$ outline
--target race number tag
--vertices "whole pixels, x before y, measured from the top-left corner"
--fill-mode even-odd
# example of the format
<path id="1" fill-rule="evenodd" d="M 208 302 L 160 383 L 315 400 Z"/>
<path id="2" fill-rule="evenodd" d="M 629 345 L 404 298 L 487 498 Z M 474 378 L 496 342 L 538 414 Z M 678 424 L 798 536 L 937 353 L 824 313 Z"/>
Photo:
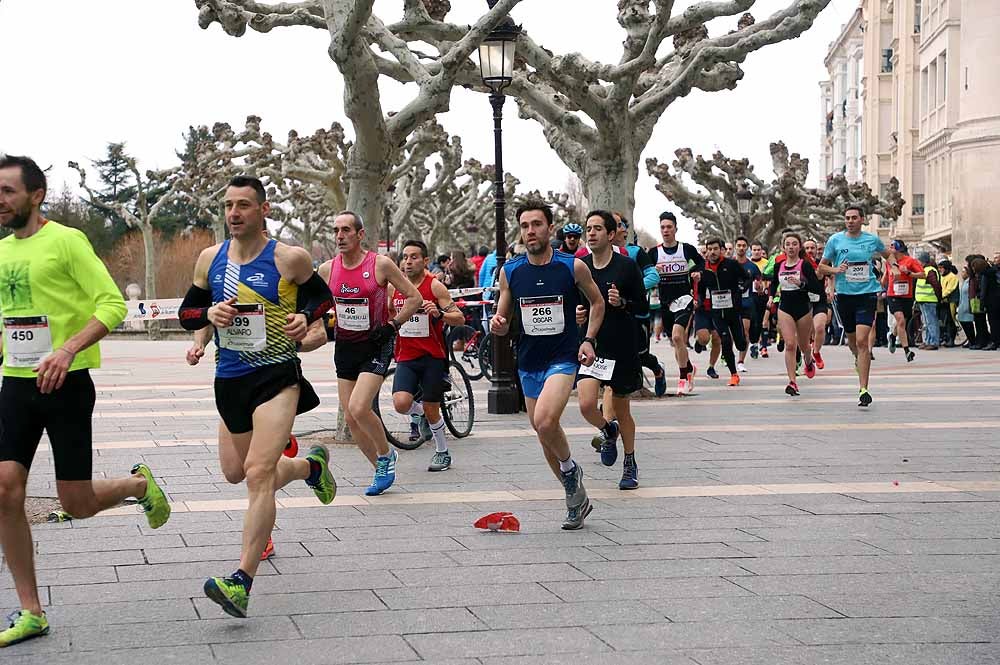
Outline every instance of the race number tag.
<path id="1" fill-rule="evenodd" d="M 670 302 L 669 306 L 669 310 L 674 313 L 679 312 L 687 308 L 693 301 L 693 297 L 689 295 L 683 295 Z"/>
<path id="2" fill-rule="evenodd" d="M 363 332 L 370 330 L 369 307 L 369 302 L 368 298 L 341 298 L 337 297 L 336 304 L 337 326 L 343 330 Z"/>
<path id="3" fill-rule="evenodd" d="M 612 359 L 595 358 L 593 364 L 588 367 L 583 365 L 579 366 L 578 374 L 582 376 L 591 376 L 603 381 L 609 381 L 612 377 L 614 368 L 616 361 Z"/>
<path id="4" fill-rule="evenodd" d="M 429 320 L 429 316 L 425 313 L 420 312 L 415 314 L 406 321 L 399 329 L 399 336 L 409 338 L 419 338 L 428 337 L 430 333 Z"/>
<path id="5" fill-rule="evenodd" d="M 36 367 L 41 360 L 53 351 L 50 331 L 47 316 L 30 316 L 26 317 L 3 317 L 4 335 L 4 358 L 8 367 Z"/>
<path id="6" fill-rule="evenodd" d="M 847 270 L 845 274 L 846 280 L 853 283 L 864 283 L 870 281 L 870 273 L 871 267 L 870 262 L 847 262 Z"/>
<path id="7" fill-rule="evenodd" d="M 796 271 L 782 272 L 779 273 L 779 284 L 782 291 L 796 291 L 800 290 L 799 273 L 796 269 Z"/>
<path id="8" fill-rule="evenodd" d="M 561 334 L 564 330 L 565 320 L 563 306 L 563 295 L 551 296 L 524 297 L 520 299 L 521 315 L 522 324 L 525 334 L 535 336 L 548 336 Z"/>
<path id="9" fill-rule="evenodd" d="M 731 291 L 725 290 L 720 291 L 712 290 L 710 292 L 712 309 L 728 309 L 733 307 L 733 300 Z"/>
<path id="10" fill-rule="evenodd" d="M 264 305 L 259 303 L 251 304 L 242 304 L 238 303 L 232 306 L 238 311 L 231 326 L 219 329 L 219 344 L 220 348 L 241 352 L 263 351 L 267 344 Z"/>
<path id="11" fill-rule="evenodd" d="M 649 289 L 649 305 L 653 307 L 659 307 L 661 303 L 660 300 L 659 289 L 654 287 L 655 288 Z"/>
<path id="12" fill-rule="evenodd" d="M 905 297 L 910 295 L 910 283 L 907 281 L 896 281 L 894 284 L 894 290 L 895 296 Z"/>
<path id="13" fill-rule="evenodd" d="M 821 298 L 820 294 L 809 292 L 808 295 L 809 301 L 812 303 L 817 303 L 819 302 Z"/>

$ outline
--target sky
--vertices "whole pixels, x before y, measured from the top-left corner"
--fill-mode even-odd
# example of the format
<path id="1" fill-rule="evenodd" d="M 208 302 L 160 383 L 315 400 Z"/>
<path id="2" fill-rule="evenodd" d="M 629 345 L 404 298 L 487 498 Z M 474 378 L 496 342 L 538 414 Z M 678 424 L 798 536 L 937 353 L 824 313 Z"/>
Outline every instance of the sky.
<path id="1" fill-rule="evenodd" d="M 50 170 L 51 191 L 78 180 L 65 164 L 72 159 L 87 167 L 104 153 L 106 143 L 124 141 L 143 169 L 171 167 L 188 126 L 226 122 L 241 128 L 247 115 L 261 115 L 263 128 L 282 141 L 291 128 L 306 134 L 339 120 L 351 132 L 343 112 L 341 76 L 327 54 L 329 35 L 324 31 L 300 26 L 230 38 L 217 24 L 200 30 L 194 0 L 151 3 L 132 0 L 0 0 L 0 41 L 9 55 L 4 65 L 5 102 L 0 108 L 0 153 L 28 154 Z M 709 155 L 719 148 L 730 157 L 749 156 L 758 174 L 770 176 L 769 142 L 780 140 L 818 165 L 821 131 L 819 82 L 828 76 L 822 59 L 858 4 L 858 0 L 833 0 L 803 37 L 761 49 L 743 62 L 744 78 L 735 90 L 712 93 L 696 92 L 676 101 L 661 118 L 641 162 L 634 217 L 640 226 L 655 232 L 660 211 L 673 208 L 644 173 L 646 157 L 672 162 L 676 148 L 691 147 L 695 153 Z M 557 53 L 580 52 L 592 60 L 617 63 L 624 35 L 616 21 L 616 0 L 523 0 L 511 14 L 537 42 Z M 504 108 L 504 165 L 528 189 L 565 191 L 570 172 L 549 147 L 537 122 L 517 118 L 516 104 L 510 99 Z M 462 137 L 465 156 L 493 163 L 492 114 L 486 95 L 458 89 L 453 92 L 450 111 L 438 117 L 445 129 Z M 384 109 L 401 108 L 417 89 L 387 81 L 380 84 Z M 455 0 L 449 19 L 457 23 L 474 23 L 486 2 Z M 760 21 L 792 0 L 758 0 L 751 12 Z M 375 13 L 387 21 L 399 13 L 402 0 L 375 0 Z M 712 36 L 735 29 L 735 17 L 709 24 Z M 692 222 L 681 219 L 681 239 L 692 241 L 697 237 Z M 677 1 L 674 14 L 692 2 Z M 817 184 L 815 168 L 809 178 Z"/>

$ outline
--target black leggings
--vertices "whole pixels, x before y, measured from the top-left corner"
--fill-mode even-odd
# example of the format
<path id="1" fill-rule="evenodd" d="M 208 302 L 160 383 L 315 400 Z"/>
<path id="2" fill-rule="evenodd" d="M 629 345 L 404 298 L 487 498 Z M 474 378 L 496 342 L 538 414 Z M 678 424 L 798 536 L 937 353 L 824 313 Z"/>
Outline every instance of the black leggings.
<path id="1" fill-rule="evenodd" d="M 987 314 L 990 330 L 990 340 L 993 345 L 1000 346 L 1000 300 L 994 302 L 992 301 L 986 304 Z"/>
<path id="2" fill-rule="evenodd" d="M 975 344 L 976 334 L 974 323 L 970 321 L 959 321 L 960 325 L 965 333 L 967 339 L 967 343 L 971 346 L 971 345 Z"/>
<path id="3" fill-rule="evenodd" d="M 733 346 L 741 352 L 749 348 L 743 327 L 741 314 L 737 310 L 730 309 L 721 311 L 713 310 L 712 313 L 713 328 L 719 335 L 721 342 L 721 352 L 727 367 L 731 374 L 737 374 L 736 361 Z"/>

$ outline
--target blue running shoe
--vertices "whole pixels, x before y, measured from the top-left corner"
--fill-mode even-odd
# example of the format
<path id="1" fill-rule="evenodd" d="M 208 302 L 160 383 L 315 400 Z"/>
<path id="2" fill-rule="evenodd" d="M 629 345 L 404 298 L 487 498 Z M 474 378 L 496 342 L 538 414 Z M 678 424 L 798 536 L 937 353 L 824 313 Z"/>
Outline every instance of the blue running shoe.
<path id="1" fill-rule="evenodd" d="M 638 488 L 638 471 L 635 459 L 634 454 L 625 454 L 623 474 L 619 484 L 619 490 L 631 490 Z"/>
<path id="2" fill-rule="evenodd" d="M 602 431 L 604 437 L 600 448 L 601 462 L 606 466 L 612 466 L 616 463 L 618 455 L 617 446 L 617 442 L 620 428 L 617 420 L 611 420 Z"/>
<path id="3" fill-rule="evenodd" d="M 706 373 L 710 378 L 714 379 L 718 379 L 719 377 L 718 373 L 717 372 L 713 366 L 711 366 L 707 369 Z"/>
<path id="4" fill-rule="evenodd" d="M 376 463 L 376 469 L 372 484 L 366 489 L 365 494 L 368 496 L 376 496 L 382 494 L 394 484 L 397 455 L 396 450 L 391 450 L 388 456 L 379 456 Z"/>
<path id="5" fill-rule="evenodd" d="M 664 366 L 660 363 L 659 368 L 659 375 L 655 377 L 654 392 L 657 397 L 661 397 L 666 393 L 667 385 Z"/>

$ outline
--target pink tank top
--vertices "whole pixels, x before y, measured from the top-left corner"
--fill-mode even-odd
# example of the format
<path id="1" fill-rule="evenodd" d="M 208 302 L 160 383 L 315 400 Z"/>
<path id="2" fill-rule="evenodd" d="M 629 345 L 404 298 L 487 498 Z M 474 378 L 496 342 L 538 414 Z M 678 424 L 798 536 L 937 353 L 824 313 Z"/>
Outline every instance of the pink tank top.
<path id="1" fill-rule="evenodd" d="M 378 285 L 376 274 L 376 253 L 368 251 L 358 266 L 350 269 L 344 267 L 341 255 L 336 256 L 333 261 L 329 286 L 334 297 L 336 317 L 336 341 L 355 342 L 367 340 L 371 331 L 386 323 L 388 318 L 387 287 Z"/>

